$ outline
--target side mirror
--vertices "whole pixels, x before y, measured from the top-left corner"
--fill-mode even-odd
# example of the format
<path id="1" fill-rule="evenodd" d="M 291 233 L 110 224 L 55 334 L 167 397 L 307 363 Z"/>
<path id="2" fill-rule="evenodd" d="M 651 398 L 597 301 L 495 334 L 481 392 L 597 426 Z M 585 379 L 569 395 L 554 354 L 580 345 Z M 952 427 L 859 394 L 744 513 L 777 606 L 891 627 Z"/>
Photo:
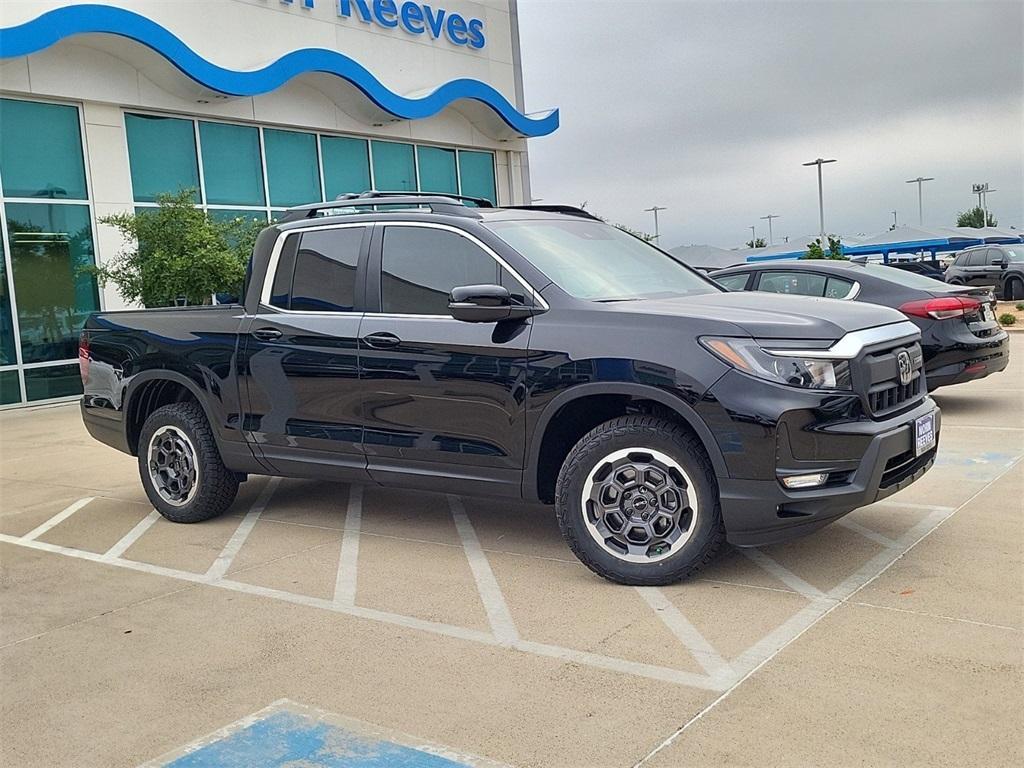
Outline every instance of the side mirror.
<path id="1" fill-rule="evenodd" d="M 539 308 L 520 304 L 513 300 L 507 288 L 497 285 L 472 285 L 452 288 L 449 303 L 449 311 L 452 317 L 463 322 L 490 323 L 513 319 L 524 319 L 542 311 Z"/>

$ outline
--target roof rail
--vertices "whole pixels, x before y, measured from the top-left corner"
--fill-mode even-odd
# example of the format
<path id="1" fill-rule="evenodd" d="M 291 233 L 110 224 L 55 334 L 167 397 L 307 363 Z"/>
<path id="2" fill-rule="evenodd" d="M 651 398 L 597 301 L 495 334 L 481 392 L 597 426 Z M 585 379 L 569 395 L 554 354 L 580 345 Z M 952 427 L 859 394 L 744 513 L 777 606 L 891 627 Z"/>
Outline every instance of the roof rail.
<path id="1" fill-rule="evenodd" d="M 315 217 L 322 211 L 367 207 L 375 207 L 381 205 L 415 207 L 425 207 L 436 213 L 443 213 L 480 219 L 480 214 L 472 207 L 466 205 L 464 201 L 469 201 L 479 207 L 494 207 L 489 200 L 467 196 L 416 192 L 368 191 L 361 193 L 352 193 L 340 196 L 336 200 L 309 204 L 289 208 L 280 221 L 284 223 Z"/>
<path id="2" fill-rule="evenodd" d="M 489 199 L 478 197 L 454 194 L 444 192 L 406 191 L 389 191 L 370 190 L 359 193 L 350 193 L 339 196 L 335 200 L 347 200 L 363 198 L 398 197 L 442 197 L 464 202 L 467 201 L 473 203 L 476 207 L 487 208 L 495 207 Z"/>
<path id="3" fill-rule="evenodd" d="M 520 210 L 531 210 L 565 214 L 599 221 L 603 220 L 583 209 L 575 206 L 553 204 L 551 205 L 524 205 L 502 206 L 507 209 Z"/>

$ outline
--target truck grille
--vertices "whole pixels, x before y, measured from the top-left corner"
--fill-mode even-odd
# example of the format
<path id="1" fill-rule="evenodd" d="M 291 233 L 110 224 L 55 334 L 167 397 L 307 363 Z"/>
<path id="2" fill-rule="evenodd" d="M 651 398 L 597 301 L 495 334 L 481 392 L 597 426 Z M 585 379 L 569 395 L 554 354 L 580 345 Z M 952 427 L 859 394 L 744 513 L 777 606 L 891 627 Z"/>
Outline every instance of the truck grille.
<path id="1" fill-rule="evenodd" d="M 872 413 L 879 413 L 894 409 L 906 402 L 916 399 L 921 392 L 921 378 L 919 374 L 908 385 L 895 384 L 886 388 L 869 392 L 869 407 Z"/>
<path id="2" fill-rule="evenodd" d="M 888 415 L 911 406 L 920 400 L 925 394 L 923 367 L 923 357 L 919 343 L 870 351 L 863 359 L 861 365 L 861 380 L 867 408 L 872 416 Z M 906 384 L 901 381 L 900 363 L 901 357 L 905 361 L 909 357 L 909 380 Z"/>

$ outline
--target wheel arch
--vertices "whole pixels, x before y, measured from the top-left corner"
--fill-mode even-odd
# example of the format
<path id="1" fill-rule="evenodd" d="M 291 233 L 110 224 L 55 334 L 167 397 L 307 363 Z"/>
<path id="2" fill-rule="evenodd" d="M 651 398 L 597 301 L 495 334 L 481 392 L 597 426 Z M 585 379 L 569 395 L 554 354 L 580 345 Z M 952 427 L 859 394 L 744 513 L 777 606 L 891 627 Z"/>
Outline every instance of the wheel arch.
<path id="1" fill-rule="evenodd" d="M 640 402 L 657 404 L 668 411 L 672 416 L 690 429 L 701 442 L 718 477 L 728 476 L 727 466 L 714 435 L 694 409 L 680 397 L 657 387 L 629 382 L 597 382 L 577 385 L 561 393 L 549 402 L 541 413 L 532 432 L 523 479 L 523 498 L 532 501 L 546 501 L 545 483 L 554 486 L 550 481 L 550 467 L 546 474 L 540 463 L 546 446 L 551 447 L 550 430 L 560 415 L 566 412 L 566 407 L 574 404 L 605 402 L 609 405 L 617 401 L 627 406 Z M 600 423 L 621 414 L 621 410 L 602 412 L 599 408 L 595 416 Z M 597 424 L 592 424 L 580 436 Z M 553 473 L 557 477 L 557 467 Z"/>
<path id="2" fill-rule="evenodd" d="M 124 426 L 126 443 L 132 455 L 137 455 L 139 438 L 144 421 L 155 409 L 167 404 L 193 400 L 199 405 L 215 434 L 218 427 L 213 417 L 203 391 L 193 380 L 178 372 L 165 369 L 159 369 L 142 372 L 133 377 L 125 393 L 123 409 Z"/>

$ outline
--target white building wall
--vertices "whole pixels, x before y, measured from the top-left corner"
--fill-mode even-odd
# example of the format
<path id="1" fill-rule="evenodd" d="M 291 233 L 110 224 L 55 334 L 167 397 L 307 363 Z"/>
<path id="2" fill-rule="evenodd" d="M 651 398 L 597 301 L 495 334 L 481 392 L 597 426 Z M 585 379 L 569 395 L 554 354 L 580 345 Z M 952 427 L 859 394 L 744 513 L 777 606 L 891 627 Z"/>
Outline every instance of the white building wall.
<path id="1" fill-rule="evenodd" d="M 252 97 L 229 97 L 211 92 L 182 75 L 159 55 L 131 41 L 110 35 L 85 35 L 66 40 L 37 53 L 0 62 L 0 89 L 11 95 L 76 102 L 82 110 L 86 159 L 95 219 L 134 208 L 123 113 L 133 109 L 355 135 L 489 150 L 495 153 L 498 202 L 523 203 L 529 180 L 524 180 L 526 139 L 494 135 L 493 119 L 480 123 L 480 110 L 457 102 L 433 117 L 408 121 L 381 116 L 362 95 L 333 75 L 303 74 L 272 92 Z M 470 18 L 483 18 L 486 43 L 481 51 L 425 35 L 413 36 L 401 29 L 386 29 L 336 14 L 337 0 L 316 0 L 314 9 L 305 9 L 301 0 L 286 4 L 278 0 L 109 0 L 104 4 L 132 10 L 166 27 L 205 59 L 234 70 L 257 70 L 295 49 L 318 47 L 336 50 L 360 63 L 390 89 L 408 97 L 418 97 L 451 80 L 470 77 L 490 84 L 516 106 L 516 76 L 509 0 L 449 0 L 435 5 Z M 9 27 L 34 19 L 46 11 L 76 3 L 57 0 L 1 0 L 0 25 Z M 94 220 L 97 259 L 103 263 L 117 253 L 122 244 L 117 231 Z M 124 303 L 112 285 L 101 296 L 104 309 L 122 308 Z"/>

